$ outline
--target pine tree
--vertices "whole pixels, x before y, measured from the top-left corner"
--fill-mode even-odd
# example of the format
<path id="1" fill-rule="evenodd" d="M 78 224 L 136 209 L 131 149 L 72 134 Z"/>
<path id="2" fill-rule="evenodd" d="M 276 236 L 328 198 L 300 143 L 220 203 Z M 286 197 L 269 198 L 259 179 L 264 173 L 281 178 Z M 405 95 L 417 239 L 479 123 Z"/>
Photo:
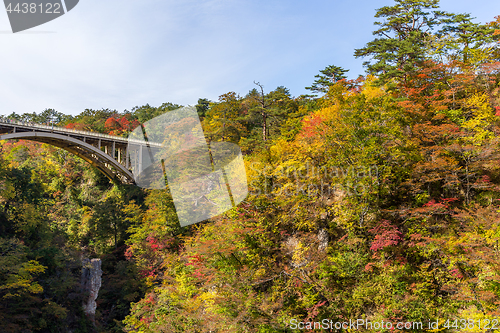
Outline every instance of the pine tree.
<path id="1" fill-rule="evenodd" d="M 317 93 L 326 93 L 331 85 L 343 79 L 346 79 L 345 73 L 349 71 L 338 66 L 331 65 L 320 71 L 321 74 L 315 76 L 316 79 L 310 87 L 306 87 L 306 89 L 310 90 Z"/>
<path id="2" fill-rule="evenodd" d="M 385 22 L 375 22 L 374 24 L 381 27 L 372 34 L 378 37 L 368 43 L 365 47 L 355 50 L 354 57 L 372 57 L 371 61 L 365 61 L 364 64 L 370 74 L 377 75 L 383 82 L 393 78 L 403 78 L 416 69 L 426 58 L 425 50 L 426 41 L 431 34 L 432 30 L 440 26 L 444 19 L 454 15 L 437 10 L 439 0 L 396 0 L 395 6 L 385 6 L 377 10 L 375 18 L 385 18 Z"/>

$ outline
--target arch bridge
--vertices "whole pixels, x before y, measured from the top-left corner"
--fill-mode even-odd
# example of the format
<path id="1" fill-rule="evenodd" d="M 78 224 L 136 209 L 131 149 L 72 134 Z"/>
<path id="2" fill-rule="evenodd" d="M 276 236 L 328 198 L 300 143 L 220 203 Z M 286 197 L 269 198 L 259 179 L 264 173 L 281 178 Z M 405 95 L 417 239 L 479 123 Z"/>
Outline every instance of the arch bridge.
<path id="1" fill-rule="evenodd" d="M 125 184 L 134 184 L 134 174 L 138 174 L 142 171 L 143 159 L 148 154 L 142 153 L 148 149 L 162 146 L 158 143 L 137 140 L 133 140 L 121 137 L 103 134 L 87 131 L 73 130 L 59 127 L 16 121 L 8 119 L 0 119 L 0 140 L 9 140 L 16 139 L 29 140 L 52 145 L 64 149 L 69 152 L 80 157 L 98 169 L 103 173 L 111 180 L 117 180 Z"/>

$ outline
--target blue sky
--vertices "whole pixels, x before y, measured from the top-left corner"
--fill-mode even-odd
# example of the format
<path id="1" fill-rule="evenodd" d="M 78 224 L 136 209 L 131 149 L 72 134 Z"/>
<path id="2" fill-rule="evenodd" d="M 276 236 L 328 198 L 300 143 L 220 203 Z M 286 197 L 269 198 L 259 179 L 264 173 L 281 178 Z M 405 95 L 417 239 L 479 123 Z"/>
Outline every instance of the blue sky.
<path id="1" fill-rule="evenodd" d="M 67 14 L 53 21 L 21 33 L 12 34 L 6 12 L 0 9 L 0 114 L 40 112 L 47 108 L 53 108 L 63 113 L 76 115 L 87 108 L 95 109 L 108 108 L 120 111 L 148 103 L 154 106 L 167 102 L 193 106 L 199 98 L 217 99 L 219 95 L 232 91 L 244 95 L 255 86 L 252 81 L 259 81 L 268 92 L 281 85 L 290 89 L 293 96 L 309 92 L 303 88 L 312 83 L 316 74 L 328 65 L 337 65 L 350 70 L 348 74 L 352 79 L 363 73 L 362 60 L 353 58 L 354 49 L 362 47 L 372 39 L 374 16 L 376 9 L 386 5 L 392 5 L 394 1 L 366 0 L 341 1 L 337 0 L 196 0 L 144 0 L 140 1 L 112 0 L 105 1 L 81 0 L 79 4 Z M 456 13 L 470 13 L 480 23 L 491 21 L 500 14 L 500 1 L 484 0 L 469 1 L 441 0 L 441 9 Z"/>

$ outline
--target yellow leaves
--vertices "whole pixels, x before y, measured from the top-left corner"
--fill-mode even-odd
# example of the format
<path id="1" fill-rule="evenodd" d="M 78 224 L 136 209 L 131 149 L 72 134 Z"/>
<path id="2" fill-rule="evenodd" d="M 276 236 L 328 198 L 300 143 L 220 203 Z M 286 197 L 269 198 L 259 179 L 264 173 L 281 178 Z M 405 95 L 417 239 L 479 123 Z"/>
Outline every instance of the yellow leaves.
<path id="1" fill-rule="evenodd" d="M 76 231 L 79 236 L 83 236 L 89 232 L 90 230 L 90 225 L 93 215 L 91 208 L 87 206 L 83 206 L 81 209 L 82 217 L 81 222 L 78 226 L 78 230 L 76 230 Z"/>
<path id="2" fill-rule="evenodd" d="M 298 149 L 298 143 L 296 142 L 289 142 L 285 140 L 281 139 L 280 139 L 276 141 L 274 145 L 270 147 L 271 152 L 272 156 L 276 158 L 277 159 L 281 159 L 291 154 L 295 153 L 296 149 Z"/>
<path id="3" fill-rule="evenodd" d="M 176 283 L 177 288 L 176 289 L 179 294 L 179 295 L 183 295 L 189 297 L 193 296 L 194 295 L 196 291 L 196 287 L 194 285 L 193 280 L 194 280 L 191 276 L 191 272 L 186 270 L 182 270 L 184 271 L 178 273 L 175 277 Z"/>
<path id="4" fill-rule="evenodd" d="M 385 92 L 381 89 L 377 87 L 367 86 L 363 91 L 363 93 L 367 98 L 369 100 L 381 97 L 385 95 Z"/>
<path id="5" fill-rule="evenodd" d="M 460 332 L 471 332 L 475 333 L 484 332 L 490 332 L 490 329 L 495 325 L 492 323 L 498 322 L 498 318 L 493 315 L 484 314 L 476 305 L 473 305 L 468 308 L 460 311 L 457 324 L 460 328 Z"/>
<path id="6" fill-rule="evenodd" d="M 466 101 L 466 105 L 470 107 L 476 108 L 480 110 L 484 110 L 488 108 L 489 106 L 488 98 L 485 93 L 478 93 L 473 95 Z"/>
<path id="7" fill-rule="evenodd" d="M 500 240 L 500 228 L 496 227 L 498 228 L 486 230 L 481 236 L 484 238 L 488 245 L 493 245 L 497 244 Z"/>
<path id="8" fill-rule="evenodd" d="M 199 296 L 201 297 L 194 297 L 190 298 L 189 302 L 184 302 L 184 310 L 190 313 L 196 313 L 203 305 L 203 303 L 207 304 L 207 300 L 209 305 L 213 305 L 215 302 L 209 297 L 207 297 L 207 293 L 204 293 Z"/>
<path id="9" fill-rule="evenodd" d="M 43 292 L 43 287 L 41 286 L 37 283 L 32 283 L 34 284 L 29 285 L 28 290 L 29 292 L 34 294 L 38 294 Z"/>
<path id="10" fill-rule="evenodd" d="M 330 133 L 330 128 L 329 124 L 338 122 L 338 117 L 339 105 L 333 105 L 322 108 L 319 110 L 304 118 L 302 122 L 302 128 L 296 140 L 305 148 L 312 144 L 317 145 L 321 145 L 324 141 L 324 137 Z"/>
<path id="11" fill-rule="evenodd" d="M 30 274 L 37 274 L 44 273 L 46 268 L 46 267 L 39 264 L 38 262 L 34 260 L 30 260 L 29 262 L 23 264 L 23 270 L 26 272 Z"/>
<path id="12" fill-rule="evenodd" d="M 469 52 L 470 58 L 468 59 L 470 63 L 476 67 L 481 64 L 484 64 L 489 62 L 493 60 L 494 54 L 494 48 L 492 47 L 487 47 L 485 48 L 477 48 L 469 49 Z"/>
<path id="13" fill-rule="evenodd" d="M 262 268 L 260 268 L 256 270 L 253 276 L 254 279 L 256 280 L 261 278 L 266 275 L 266 270 Z"/>
<path id="14" fill-rule="evenodd" d="M 0 202 L 8 201 L 9 200 L 14 198 L 16 194 L 15 192 L 15 188 L 11 182 L 7 180 L 0 182 L 0 189 L 1 193 L 0 198 Z"/>
<path id="15" fill-rule="evenodd" d="M 11 273 L 7 277 L 5 285 L 0 285 L 0 290 L 8 290 L 4 298 L 18 297 L 27 292 L 34 294 L 43 293 L 43 288 L 36 282 L 34 282 L 34 276 L 45 272 L 46 267 L 41 265 L 35 260 L 30 260 L 14 267 L 10 267 Z"/>
<path id="16" fill-rule="evenodd" d="M 355 227 L 354 218 L 355 220 L 356 216 L 355 212 L 354 212 L 349 209 L 345 209 L 340 203 L 336 203 L 333 207 L 332 210 L 336 217 L 334 221 L 335 221 L 338 226 L 346 230 L 352 231 Z"/>
<path id="17" fill-rule="evenodd" d="M 494 120 L 493 108 L 491 106 L 488 97 L 485 93 L 476 93 L 466 100 L 466 104 L 472 111 L 472 117 L 462 123 L 461 127 L 469 131 L 471 135 L 464 138 L 467 143 L 473 144 L 479 146 L 483 144 L 487 140 L 493 138 L 494 134 L 489 128 Z"/>
<path id="18" fill-rule="evenodd" d="M 217 300 L 219 297 L 216 292 L 215 289 L 213 289 L 203 293 L 198 297 L 192 301 L 193 305 L 188 311 L 190 310 L 193 312 L 203 306 L 203 310 L 212 314 L 218 313 Z"/>
<path id="19" fill-rule="evenodd" d="M 307 263 L 306 254 L 308 252 L 309 248 L 302 243 L 302 241 L 298 241 L 294 249 L 293 255 L 292 256 L 292 260 L 293 266 L 297 267 L 301 267 Z"/>
<path id="20" fill-rule="evenodd" d="M 386 93 L 383 88 L 375 86 L 373 83 L 374 82 L 376 78 L 372 75 L 368 75 L 368 76 L 363 87 L 362 93 L 367 99 L 369 101 L 373 99 L 379 98 L 385 95 L 386 95 Z"/>

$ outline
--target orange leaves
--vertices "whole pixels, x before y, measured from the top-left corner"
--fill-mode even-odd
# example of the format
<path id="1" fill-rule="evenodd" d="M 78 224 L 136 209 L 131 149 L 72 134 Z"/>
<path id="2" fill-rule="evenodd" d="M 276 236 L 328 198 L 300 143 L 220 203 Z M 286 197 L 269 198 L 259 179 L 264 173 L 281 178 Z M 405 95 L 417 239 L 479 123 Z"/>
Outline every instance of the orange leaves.
<path id="1" fill-rule="evenodd" d="M 302 128 L 300 135 L 305 138 L 317 137 L 324 133 L 325 129 L 323 125 L 325 118 L 323 115 L 318 114 L 314 114 L 312 115 L 304 118 Z"/>
<path id="2" fill-rule="evenodd" d="M 495 116 L 499 116 L 500 118 L 500 107 L 498 106 L 496 107 L 495 108 L 495 112 L 496 110 L 495 115 Z"/>
<path id="3" fill-rule="evenodd" d="M 495 17 L 495 21 L 489 22 L 488 25 L 494 27 L 499 29 L 495 29 L 493 36 L 495 36 L 500 35 L 500 15 L 496 16 Z"/>
<path id="4" fill-rule="evenodd" d="M 120 127 L 120 123 L 113 117 L 109 117 L 105 122 L 105 127 L 107 130 L 111 130 L 116 129 Z"/>
<path id="5" fill-rule="evenodd" d="M 69 129 L 78 130 L 87 130 L 87 126 L 85 124 L 81 123 L 70 123 L 66 125 L 65 128 Z"/>

